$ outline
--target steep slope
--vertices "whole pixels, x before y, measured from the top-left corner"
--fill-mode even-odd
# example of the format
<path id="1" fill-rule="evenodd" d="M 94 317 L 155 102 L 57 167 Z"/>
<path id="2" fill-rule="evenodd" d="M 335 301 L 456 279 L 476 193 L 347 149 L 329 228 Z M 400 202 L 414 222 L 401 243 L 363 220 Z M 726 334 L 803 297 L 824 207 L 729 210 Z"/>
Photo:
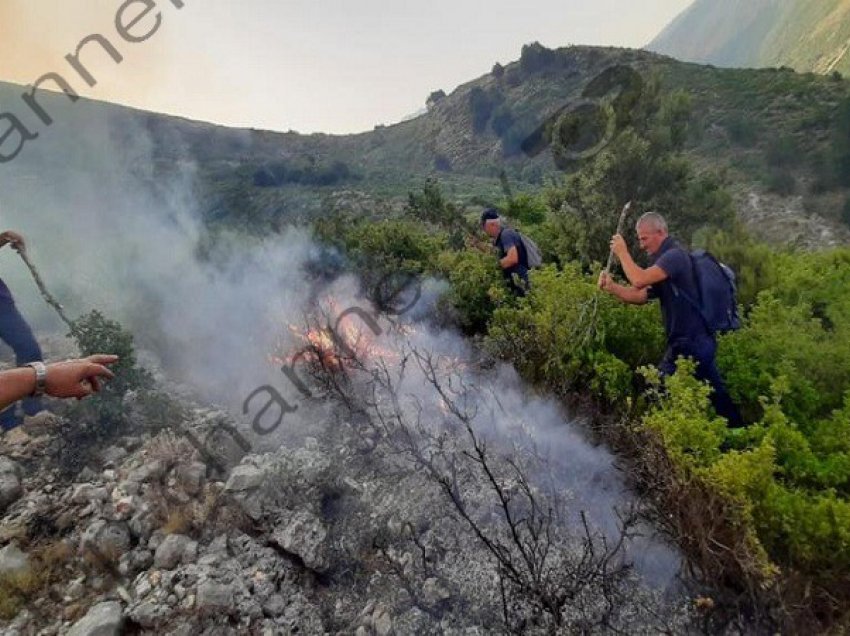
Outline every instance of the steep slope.
<path id="1" fill-rule="evenodd" d="M 789 66 L 801 72 L 811 71 L 819 73 L 850 72 L 850 0 L 698 0 L 681 14 L 645 48 L 684 60 L 728 67 L 758 67 Z"/>

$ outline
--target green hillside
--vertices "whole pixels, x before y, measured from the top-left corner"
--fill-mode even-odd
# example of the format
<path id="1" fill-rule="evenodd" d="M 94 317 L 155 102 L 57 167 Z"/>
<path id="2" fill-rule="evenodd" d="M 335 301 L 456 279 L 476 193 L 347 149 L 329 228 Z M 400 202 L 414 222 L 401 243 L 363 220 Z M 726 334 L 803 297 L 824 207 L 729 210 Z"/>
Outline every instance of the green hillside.
<path id="1" fill-rule="evenodd" d="M 645 89 L 660 81 L 662 95 L 681 90 L 690 98 L 691 117 L 685 150 L 701 169 L 719 174 L 734 195 L 739 214 L 764 238 L 807 246 L 846 243 L 850 237 L 843 219 L 848 192 L 840 167 L 844 129 L 840 128 L 842 104 L 850 94 L 850 83 L 841 79 L 774 70 L 731 70 L 683 63 L 645 51 L 574 46 L 554 51 L 529 44 L 518 61 L 492 71 L 451 91 L 430 96 L 428 113 L 409 121 L 354 135 L 305 134 L 231 129 L 85 100 L 73 104 L 62 95 L 44 94 L 38 97 L 55 121 L 51 128 L 42 127 L 20 99 L 23 88 L 0 83 L 0 108 L 19 116 L 40 137 L 27 143 L 16 160 L 0 166 L 0 182 L 19 189 L 34 180 L 59 181 L 70 171 L 96 171 L 104 156 L 104 139 L 127 146 L 141 138 L 149 139 L 151 165 L 140 162 L 139 169 L 155 186 L 158 175 L 172 173 L 176 166 L 192 164 L 200 209 L 207 220 L 264 228 L 299 217 L 312 217 L 332 206 L 366 210 L 378 204 L 402 207 L 409 191 L 419 189 L 428 177 L 438 178 L 448 196 L 460 204 L 495 202 L 501 197 L 503 171 L 515 190 L 533 189 L 581 166 L 580 161 L 557 165 L 547 149 L 533 156 L 523 150 L 523 143 L 564 107 L 574 105 L 589 88 L 616 97 L 617 88 L 603 83 L 617 77 L 602 74 L 609 68 L 623 66 L 636 70 Z M 587 136 L 595 124 L 583 120 L 578 128 Z"/>
<path id="2" fill-rule="evenodd" d="M 825 74 L 833 72 L 850 73 L 850 0 L 698 0 L 668 26 L 647 48 L 683 60 L 729 67 L 761 67 L 788 66 L 802 72 L 809 71 Z"/>

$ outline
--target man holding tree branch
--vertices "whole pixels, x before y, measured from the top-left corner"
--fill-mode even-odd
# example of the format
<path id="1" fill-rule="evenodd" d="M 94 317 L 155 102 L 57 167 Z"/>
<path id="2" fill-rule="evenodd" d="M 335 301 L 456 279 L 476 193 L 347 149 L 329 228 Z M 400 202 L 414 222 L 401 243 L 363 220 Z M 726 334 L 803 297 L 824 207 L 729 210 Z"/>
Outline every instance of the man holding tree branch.
<path id="1" fill-rule="evenodd" d="M 727 420 L 730 427 L 742 427 L 744 423 L 721 378 L 715 359 L 717 344 L 715 335 L 708 327 L 699 309 L 690 299 L 699 297 L 699 291 L 691 258 L 669 235 L 666 221 L 661 215 L 651 212 L 642 216 L 637 223 L 637 232 L 641 248 L 653 259 L 650 267 L 642 268 L 635 263 L 622 236 L 618 233 L 611 239 L 611 252 L 616 255 L 631 286 L 618 285 L 606 271 L 599 276 L 599 288 L 627 303 L 640 305 L 657 298 L 660 302 L 667 339 L 667 349 L 659 367 L 662 375 L 674 374 L 678 357 L 691 357 L 696 363 L 696 377 L 709 383 L 713 389 L 711 400 L 716 412 Z"/>

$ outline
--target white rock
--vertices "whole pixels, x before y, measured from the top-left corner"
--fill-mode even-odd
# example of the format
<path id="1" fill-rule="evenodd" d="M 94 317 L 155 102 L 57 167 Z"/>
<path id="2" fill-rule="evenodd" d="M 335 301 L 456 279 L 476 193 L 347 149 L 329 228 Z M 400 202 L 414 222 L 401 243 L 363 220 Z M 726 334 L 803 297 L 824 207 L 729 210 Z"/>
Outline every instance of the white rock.
<path id="1" fill-rule="evenodd" d="M 98 604 L 91 608 L 85 616 L 72 626 L 67 636 L 119 636 L 123 626 L 122 605 L 116 601 L 111 601 Z"/>
<path id="2" fill-rule="evenodd" d="M 264 477 L 263 471 L 251 465 L 239 465 L 233 469 L 225 485 L 225 491 L 230 492 L 242 492 L 252 490 L 257 488 L 263 483 Z"/>
<path id="3" fill-rule="evenodd" d="M 30 571 L 30 563 L 27 554 L 22 551 L 14 544 L 9 544 L 0 551 L 0 575 L 19 574 L 24 574 Z"/>
<path id="4" fill-rule="evenodd" d="M 157 548 L 154 557 L 154 566 L 161 569 L 171 570 L 181 563 L 187 564 L 196 560 L 197 556 L 197 543 L 184 535 L 174 534 L 166 537 Z"/>
<path id="5" fill-rule="evenodd" d="M 288 552 L 298 555 L 307 567 L 319 572 L 325 570 L 328 566 L 328 557 L 326 553 L 325 540 L 327 536 L 327 531 L 320 519 L 309 512 L 302 511 L 292 516 L 289 520 L 274 530 L 271 539 Z"/>

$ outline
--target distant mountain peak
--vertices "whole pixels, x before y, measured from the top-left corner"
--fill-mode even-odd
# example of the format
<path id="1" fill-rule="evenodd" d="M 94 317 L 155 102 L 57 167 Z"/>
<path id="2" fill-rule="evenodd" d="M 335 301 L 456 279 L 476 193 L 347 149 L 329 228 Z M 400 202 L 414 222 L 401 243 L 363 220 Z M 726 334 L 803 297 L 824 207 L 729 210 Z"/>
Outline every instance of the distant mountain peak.
<path id="1" fill-rule="evenodd" d="M 846 74 L 850 72 L 850 0 L 696 0 L 655 38 L 646 49 L 683 60 L 727 67 L 758 67 L 789 66 L 801 72 L 829 73 L 836 70 Z"/>

